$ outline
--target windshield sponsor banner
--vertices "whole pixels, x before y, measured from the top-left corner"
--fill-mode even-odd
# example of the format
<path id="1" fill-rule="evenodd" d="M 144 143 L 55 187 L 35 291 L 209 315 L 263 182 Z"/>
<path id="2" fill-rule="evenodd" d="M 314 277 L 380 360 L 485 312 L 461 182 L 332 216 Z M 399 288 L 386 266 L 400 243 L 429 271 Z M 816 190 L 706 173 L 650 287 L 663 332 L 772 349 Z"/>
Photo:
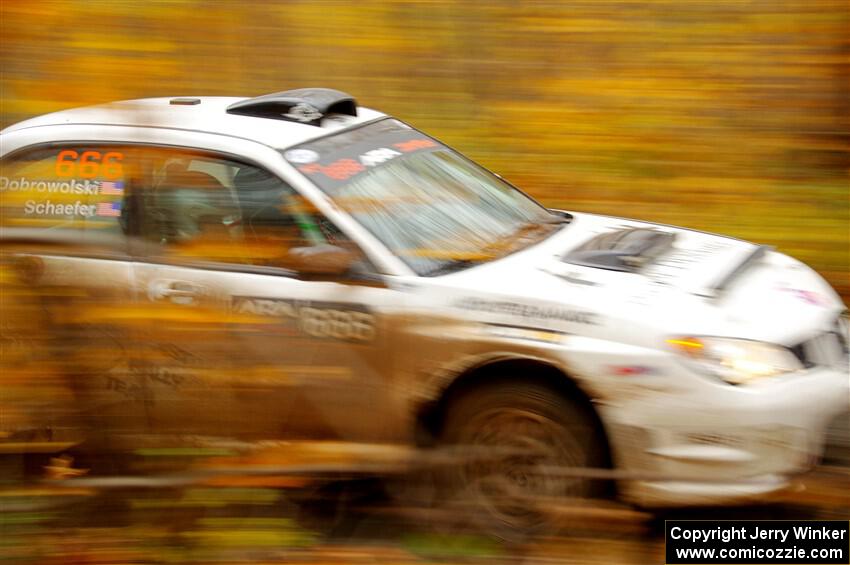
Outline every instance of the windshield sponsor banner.
<path id="1" fill-rule="evenodd" d="M 332 191 L 371 169 L 413 153 L 432 151 L 446 148 L 436 141 L 396 120 L 389 119 L 344 132 L 285 151 L 284 156 L 293 166 L 323 189 Z"/>

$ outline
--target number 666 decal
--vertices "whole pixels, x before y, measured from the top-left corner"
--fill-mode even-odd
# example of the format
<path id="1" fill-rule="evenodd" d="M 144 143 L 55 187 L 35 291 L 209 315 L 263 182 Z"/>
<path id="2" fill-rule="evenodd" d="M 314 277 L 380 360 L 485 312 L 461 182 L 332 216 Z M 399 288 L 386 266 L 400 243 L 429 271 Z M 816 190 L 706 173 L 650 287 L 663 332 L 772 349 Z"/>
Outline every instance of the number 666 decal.
<path id="1" fill-rule="evenodd" d="M 113 180 L 123 177 L 123 153 L 112 151 L 104 153 L 90 150 L 80 152 L 73 150 L 62 150 L 57 156 L 55 166 L 56 175 L 60 177 L 70 177 L 87 179 L 102 178 Z"/>

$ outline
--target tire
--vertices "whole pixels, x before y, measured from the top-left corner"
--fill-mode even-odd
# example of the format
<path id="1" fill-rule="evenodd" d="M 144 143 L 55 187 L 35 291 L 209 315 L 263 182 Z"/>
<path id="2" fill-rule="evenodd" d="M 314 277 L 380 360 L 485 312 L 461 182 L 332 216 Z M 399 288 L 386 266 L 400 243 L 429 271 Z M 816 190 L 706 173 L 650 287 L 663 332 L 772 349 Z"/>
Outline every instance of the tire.
<path id="1" fill-rule="evenodd" d="M 556 473 L 556 469 L 594 468 L 608 466 L 606 445 L 589 406 L 539 383 L 502 379 L 465 391 L 450 401 L 441 434 L 441 445 L 454 449 L 460 460 L 448 469 L 442 481 L 444 503 L 454 508 L 453 513 L 478 530 L 507 541 L 519 542 L 555 530 L 560 526 L 549 511 L 553 505 L 567 503 L 573 499 L 593 498 L 602 492 L 598 481 Z"/>

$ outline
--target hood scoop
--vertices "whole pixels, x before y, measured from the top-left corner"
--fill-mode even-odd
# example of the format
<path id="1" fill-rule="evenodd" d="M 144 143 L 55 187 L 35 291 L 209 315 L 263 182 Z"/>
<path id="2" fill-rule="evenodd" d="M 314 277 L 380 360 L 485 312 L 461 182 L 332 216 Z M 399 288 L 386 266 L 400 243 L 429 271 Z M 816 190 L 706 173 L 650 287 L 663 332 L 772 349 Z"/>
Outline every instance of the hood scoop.
<path id="1" fill-rule="evenodd" d="M 571 264 L 624 272 L 634 272 L 653 261 L 672 248 L 676 234 L 669 232 L 648 228 L 626 228 L 620 230 L 604 233 L 596 236 L 564 255 L 561 260 Z"/>

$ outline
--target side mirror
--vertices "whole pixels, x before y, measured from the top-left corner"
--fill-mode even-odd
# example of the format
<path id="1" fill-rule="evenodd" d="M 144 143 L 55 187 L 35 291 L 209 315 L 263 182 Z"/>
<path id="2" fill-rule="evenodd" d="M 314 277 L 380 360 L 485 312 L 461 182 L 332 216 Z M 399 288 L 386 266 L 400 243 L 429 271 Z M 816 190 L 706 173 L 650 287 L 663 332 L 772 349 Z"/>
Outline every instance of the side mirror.
<path id="1" fill-rule="evenodd" d="M 341 247 L 327 244 L 313 246 L 292 248 L 289 252 L 289 261 L 292 267 L 298 272 L 306 275 L 341 276 L 345 275 L 359 258 L 357 254 Z"/>

